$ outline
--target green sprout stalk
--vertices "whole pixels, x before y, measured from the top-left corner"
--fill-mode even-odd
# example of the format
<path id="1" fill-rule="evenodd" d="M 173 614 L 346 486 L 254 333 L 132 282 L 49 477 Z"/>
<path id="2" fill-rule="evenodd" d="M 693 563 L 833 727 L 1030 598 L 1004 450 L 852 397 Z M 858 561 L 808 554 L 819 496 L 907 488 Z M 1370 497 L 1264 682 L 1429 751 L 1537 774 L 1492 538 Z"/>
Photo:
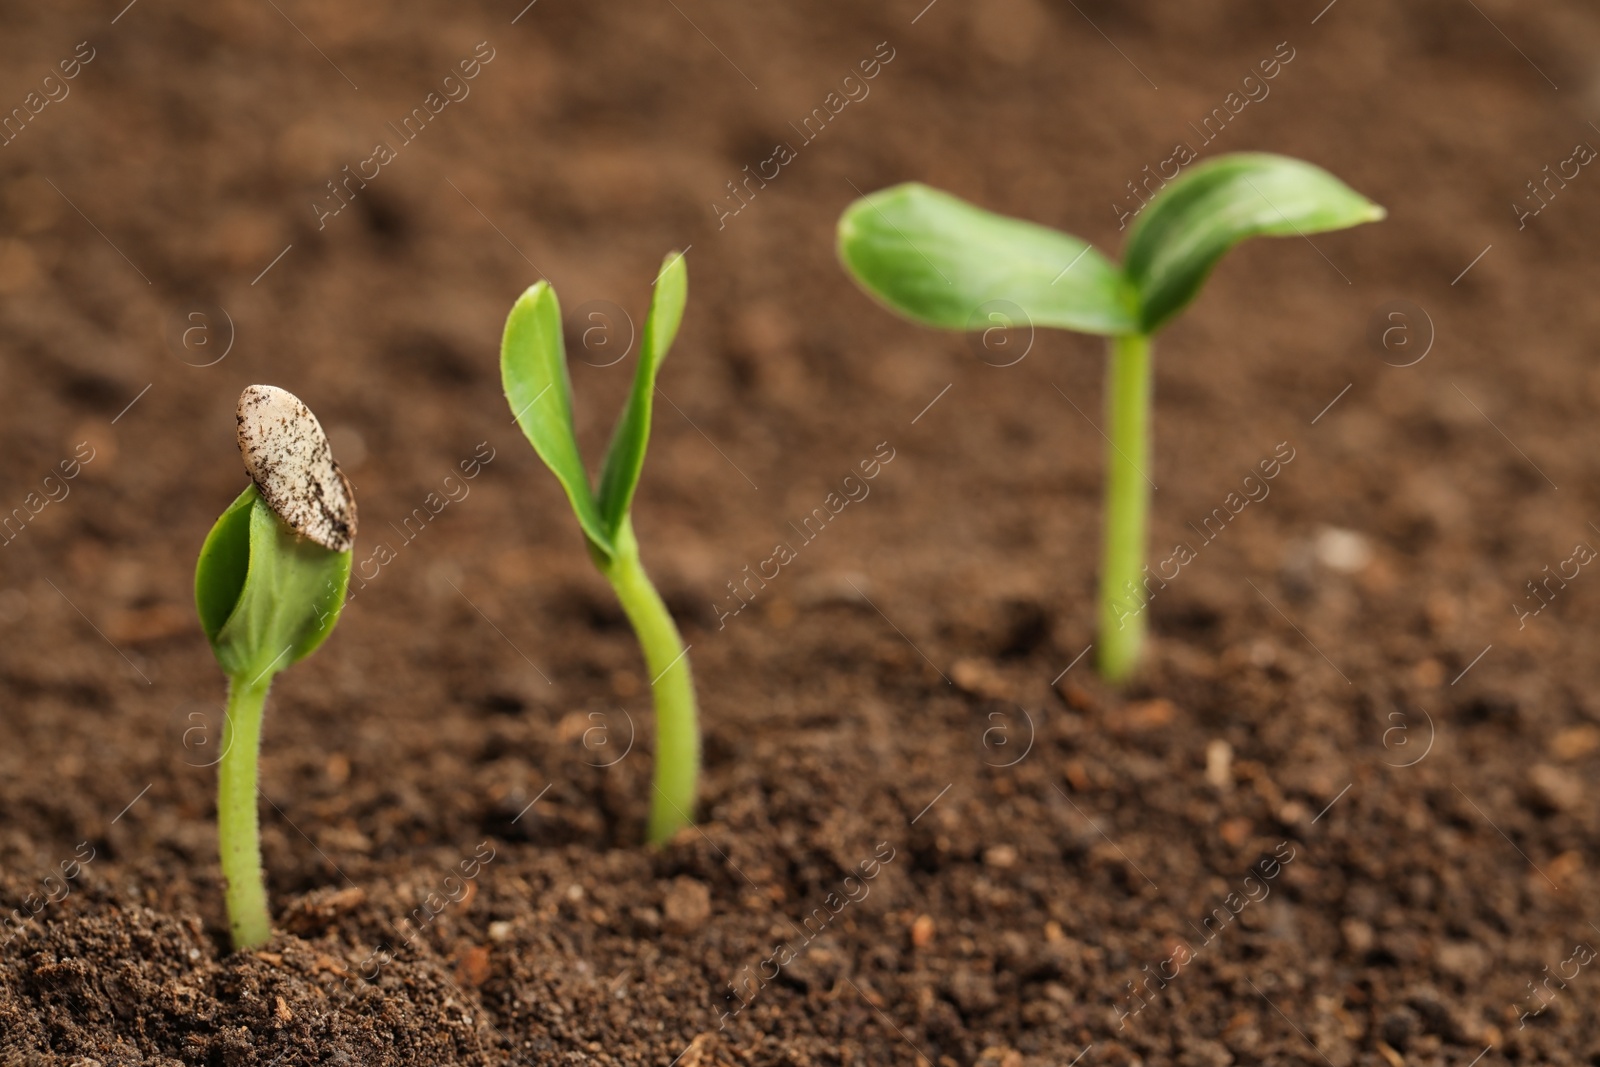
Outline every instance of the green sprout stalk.
<path id="1" fill-rule="evenodd" d="M 254 685 L 241 678 L 230 677 L 223 742 L 224 754 L 218 767 L 218 821 L 219 849 L 226 907 L 236 949 L 257 946 L 270 938 L 270 923 L 260 849 L 257 801 L 257 772 L 263 711 L 270 682 Z"/>
<path id="2" fill-rule="evenodd" d="M 641 337 L 639 363 L 627 403 L 613 433 L 597 489 L 592 488 L 573 431 L 571 390 L 556 292 L 543 280 L 530 288 L 515 303 L 506 323 L 501 352 L 502 379 L 510 408 L 534 449 L 563 487 L 597 569 L 611 583 L 638 638 L 650 674 L 657 726 L 657 746 L 647 839 L 661 845 L 693 820 L 701 755 L 696 702 L 687 651 L 671 615 L 644 570 L 631 520 L 631 504 L 643 465 L 650 429 L 656 376 L 681 323 L 687 296 L 687 273 L 682 254 L 672 253 L 663 261 Z"/>
<path id="3" fill-rule="evenodd" d="M 595 554 L 597 566 L 612 586 L 637 635 L 651 677 L 656 716 L 657 738 L 652 802 L 646 836 L 651 843 L 662 843 L 691 821 L 696 799 L 700 752 L 695 691 L 684 644 L 666 605 L 644 571 L 630 520 L 619 529 L 615 543 L 616 553 L 609 561 Z"/>
<path id="4" fill-rule="evenodd" d="M 274 675 L 318 648 L 336 623 L 347 589 L 356 516 L 349 484 L 337 467 L 316 417 L 293 395 L 271 386 L 250 386 L 241 396 L 238 411 L 239 443 L 251 483 L 220 516 L 203 544 L 196 567 L 196 602 L 202 625 L 229 683 L 222 756 L 218 767 L 218 834 L 226 904 L 234 948 L 243 950 L 262 944 L 272 936 L 260 850 L 257 804 L 257 771 L 264 704 Z"/>
<path id="5" fill-rule="evenodd" d="M 1145 629 L 1144 613 L 1128 608 L 1129 600 L 1138 605 L 1150 497 L 1149 468 L 1152 348 L 1149 336 L 1132 332 L 1112 339 L 1106 394 L 1107 433 L 1112 447 L 1106 457 L 1107 471 L 1098 630 L 1100 635 L 1099 663 L 1106 676 L 1117 680 L 1129 675 L 1137 663 Z"/>
<path id="6" fill-rule="evenodd" d="M 1108 440 L 1103 549 L 1097 622 L 1099 670 L 1109 681 L 1125 682 L 1138 666 L 1145 627 L 1144 564 L 1149 506 L 1153 336 L 1195 297 L 1220 258 L 1240 241 L 1257 236 L 1304 236 L 1380 220 L 1384 211 L 1317 166 L 1282 156 L 1249 152 L 1218 157 L 1168 182 L 1145 205 L 1131 227 L 1120 267 L 1080 239 L 1053 229 L 992 213 L 930 187 L 910 182 L 874 193 L 849 205 L 838 223 L 840 261 L 861 286 L 886 306 L 913 321 L 950 330 L 981 330 L 992 324 L 997 303 L 1021 310 L 1021 325 L 1050 327 L 1106 336 L 1111 340 L 1106 395 Z"/>

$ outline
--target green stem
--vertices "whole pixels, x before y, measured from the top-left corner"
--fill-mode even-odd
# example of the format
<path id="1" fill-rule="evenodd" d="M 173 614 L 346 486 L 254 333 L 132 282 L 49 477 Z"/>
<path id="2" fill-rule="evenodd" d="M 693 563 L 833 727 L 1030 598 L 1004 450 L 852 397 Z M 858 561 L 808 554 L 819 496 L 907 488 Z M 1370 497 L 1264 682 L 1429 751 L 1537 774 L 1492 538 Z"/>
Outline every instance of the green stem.
<path id="1" fill-rule="evenodd" d="M 601 570 L 613 586 L 639 640 L 652 681 L 657 731 L 653 792 L 646 837 L 651 844 L 664 844 L 681 828 L 692 823 L 696 800 L 700 753 L 695 694 L 688 658 L 679 632 L 662 599 L 644 571 L 630 522 L 625 519 L 615 538 L 615 556 L 600 563 Z"/>
<path id="2" fill-rule="evenodd" d="M 269 940 L 271 933 L 261 858 L 257 808 L 257 770 L 263 708 L 270 684 L 270 677 L 252 683 L 239 676 L 231 677 L 218 780 L 218 825 L 221 865 L 225 883 L 225 900 L 235 950 L 250 949 Z"/>
<path id="3" fill-rule="evenodd" d="M 1099 643 L 1098 661 L 1101 674 L 1112 682 L 1124 682 L 1138 665 L 1145 628 L 1144 607 L 1146 592 L 1142 585 L 1150 484 L 1147 478 L 1150 449 L 1149 417 L 1151 402 L 1151 339 L 1143 334 L 1128 334 L 1112 338 L 1106 394 L 1107 432 L 1111 446 L 1107 454 L 1106 504 L 1098 621 Z"/>

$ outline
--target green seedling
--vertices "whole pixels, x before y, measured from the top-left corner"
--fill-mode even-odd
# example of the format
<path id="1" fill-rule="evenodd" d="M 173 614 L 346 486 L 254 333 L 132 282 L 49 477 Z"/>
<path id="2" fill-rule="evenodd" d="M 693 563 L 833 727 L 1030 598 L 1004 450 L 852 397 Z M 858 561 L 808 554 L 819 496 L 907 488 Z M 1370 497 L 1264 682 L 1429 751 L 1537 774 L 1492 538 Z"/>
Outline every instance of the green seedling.
<path id="1" fill-rule="evenodd" d="M 672 617 L 643 569 L 631 518 L 631 506 L 648 444 L 656 376 L 680 326 L 687 295 L 687 273 L 681 253 L 666 256 L 657 278 L 641 338 L 638 366 L 626 405 L 615 428 L 596 489 L 592 489 L 574 434 L 570 385 L 558 298 L 547 282 L 536 283 L 517 300 L 506 322 L 501 351 L 502 380 L 511 411 L 538 455 L 562 485 L 597 569 L 612 585 L 636 633 L 651 677 L 657 728 L 657 745 L 647 838 L 660 845 L 691 822 L 697 794 L 700 749 L 695 694 L 687 653 Z"/>
<path id="2" fill-rule="evenodd" d="M 263 709 L 273 675 L 309 654 L 327 638 L 338 618 L 348 583 L 357 515 L 350 486 L 334 461 L 319 422 L 304 404 L 283 389 L 258 385 L 245 388 L 237 408 L 238 442 L 251 483 L 219 517 L 200 550 L 194 585 L 201 624 L 229 683 L 218 792 L 219 849 L 233 946 L 241 951 L 264 943 L 272 935 L 261 860 L 257 807 L 257 770 Z"/>
<path id="3" fill-rule="evenodd" d="M 845 268 L 871 295 L 912 321 L 951 330 L 988 330 L 998 325 L 1058 328 L 1110 337 L 1106 408 L 1108 441 L 1103 551 L 1098 612 L 1098 666 L 1105 678 L 1127 680 L 1138 663 L 1145 626 L 1141 610 L 1149 486 L 1152 337 L 1195 297 L 1216 263 L 1237 243 L 1255 236 L 1304 236 L 1379 220 L 1385 212 L 1319 167 L 1280 155 L 1230 154 L 1197 166 L 1168 183 L 1146 203 L 1131 227 L 1121 267 L 1075 236 L 992 213 L 938 190 L 914 182 L 885 189 L 853 202 L 839 220 L 838 250 Z M 1019 318 L 994 309 L 1009 305 L 1021 308 Z"/>

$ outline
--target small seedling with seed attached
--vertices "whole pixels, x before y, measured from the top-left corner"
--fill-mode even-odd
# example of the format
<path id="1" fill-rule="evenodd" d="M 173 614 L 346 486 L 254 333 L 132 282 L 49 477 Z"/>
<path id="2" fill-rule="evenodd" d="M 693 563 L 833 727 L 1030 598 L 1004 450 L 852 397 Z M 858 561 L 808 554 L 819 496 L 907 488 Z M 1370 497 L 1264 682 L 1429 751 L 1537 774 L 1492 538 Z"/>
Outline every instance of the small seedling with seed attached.
<path id="1" fill-rule="evenodd" d="M 233 947 L 243 950 L 265 943 L 271 933 L 261 861 L 257 808 L 257 768 L 263 707 L 274 675 L 312 652 L 333 630 L 346 594 L 357 515 L 350 485 L 333 460 L 329 444 L 314 414 L 295 396 L 277 387 L 256 385 L 243 390 L 237 410 L 238 442 L 251 483 L 220 516 L 204 542 L 196 568 L 196 603 L 203 628 L 229 681 L 218 796 L 219 847 Z"/>
<path id="2" fill-rule="evenodd" d="M 953 330 L 986 330 L 997 325 L 1036 325 L 1110 337 L 1106 405 L 1108 441 L 1105 522 L 1098 616 L 1099 671 L 1110 680 L 1124 681 L 1137 666 L 1143 635 L 1143 573 L 1148 505 L 1152 337 L 1196 296 L 1215 264 L 1237 243 L 1255 236 L 1304 236 L 1379 220 L 1385 212 L 1319 167 L 1278 155 L 1248 153 L 1218 157 L 1167 183 L 1145 206 L 1129 231 L 1124 262 L 1120 268 L 1081 239 L 1031 223 L 991 213 L 941 191 L 913 183 L 888 188 L 858 200 L 843 213 L 838 226 L 838 250 L 845 268 L 870 294 L 912 321 Z M 1021 307 L 1021 324 L 983 314 L 999 303 Z"/>
<path id="3" fill-rule="evenodd" d="M 667 255 L 657 278 L 641 338 L 638 367 L 624 411 L 615 428 L 596 490 L 592 488 L 574 436 L 570 385 L 558 298 L 547 282 L 536 283 L 517 300 L 506 322 L 501 351 L 502 382 L 512 413 L 538 455 L 563 486 L 594 563 L 614 589 L 638 637 L 652 681 L 657 729 L 657 744 L 647 838 L 660 845 L 691 821 L 696 799 L 700 752 L 695 694 L 687 653 L 670 613 L 644 571 L 631 519 L 631 506 L 645 456 L 650 429 L 656 376 L 680 326 L 687 295 L 687 275 L 682 254 Z"/>

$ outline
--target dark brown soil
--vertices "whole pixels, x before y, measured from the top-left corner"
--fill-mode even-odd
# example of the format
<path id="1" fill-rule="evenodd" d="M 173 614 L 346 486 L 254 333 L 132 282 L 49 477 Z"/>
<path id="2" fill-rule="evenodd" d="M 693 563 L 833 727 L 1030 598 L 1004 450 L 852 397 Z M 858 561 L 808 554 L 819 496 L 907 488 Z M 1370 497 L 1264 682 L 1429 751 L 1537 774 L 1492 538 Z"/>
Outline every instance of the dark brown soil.
<path id="1" fill-rule="evenodd" d="M 1585 4 L 991 1 L 4 5 L 0 110 L 70 86 L 0 149 L 0 513 L 68 488 L 0 546 L 0 897 L 21 931 L 0 947 L 0 1063 L 25 1064 L 1575 1064 L 1600 1062 L 1600 583 L 1573 547 L 1600 545 L 1595 299 L 1600 177 L 1545 184 L 1523 225 L 1510 205 L 1593 142 L 1597 24 Z M 1181 138 L 1210 153 L 1247 148 L 1298 154 L 1332 169 L 1391 210 L 1383 224 L 1306 241 L 1257 242 L 1227 260 L 1198 305 L 1160 339 L 1153 560 L 1182 540 L 1198 557 L 1152 603 L 1148 669 L 1125 693 L 1101 686 L 1090 663 L 1102 445 L 1100 345 L 1041 333 L 1023 361 L 1003 368 L 875 308 L 832 264 L 832 220 L 857 193 L 912 178 L 1118 246 L 1115 202 Z M 243 478 L 232 439 L 235 398 L 251 382 L 291 388 L 320 414 L 357 489 L 359 589 L 329 645 L 282 677 L 267 710 L 263 844 L 279 931 L 265 952 L 230 954 L 213 837 L 221 683 L 193 614 L 195 552 Z M 661 852 L 643 849 L 651 716 L 640 655 L 554 484 L 511 425 L 495 371 L 504 311 L 523 286 L 547 276 L 570 319 L 581 436 L 601 449 L 633 360 L 598 344 L 584 305 L 616 303 L 637 320 L 662 253 L 690 245 L 690 313 L 663 379 L 652 450 L 635 511 L 646 560 L 685 625 L 706 730 L 702 822 Z M 335 216 L 329 191 L 465 60 L 480 59 L 469 96 L 450 104 Z M 1203 147 L 1191 126 L 1288 42 L 1268 95 Z M 1207 544 L 1195 528 L 1271 455 L 1290 454 L 1268 495 Z M 871 84 L 810 143 L 792 126 L 865 60 L 892 54 Z M 893 459 L 812 542 L 794 529 L 875 452 Z M 460 462 L 492 456 L 470 488 L 417 535 L 401 524 Z M 716 211 L 745 168 L 789 141 L 797 156 L 735 216 Z M 798 556 L 736 615 L 729 585 L 788 541 Z M 1368 342 L 1392 300 L 1416 345 L 1386 352 Z"/>

